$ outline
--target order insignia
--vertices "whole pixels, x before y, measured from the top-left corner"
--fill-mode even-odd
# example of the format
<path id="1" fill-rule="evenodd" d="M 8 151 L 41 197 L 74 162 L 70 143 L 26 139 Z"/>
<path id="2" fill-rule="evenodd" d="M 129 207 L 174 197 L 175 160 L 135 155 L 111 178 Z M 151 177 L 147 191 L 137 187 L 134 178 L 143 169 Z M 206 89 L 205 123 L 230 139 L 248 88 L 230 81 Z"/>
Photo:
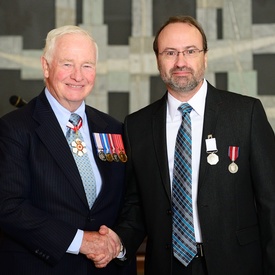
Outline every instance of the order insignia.
<path id="1" fill-rule="evenodd" d="M 87 153 L 86 145 L 85 142 L 82 141 L 78 138 L 71 143 L 73 153 L 77 154 L 78 156 L 82 156 L 86 153 Z"/>

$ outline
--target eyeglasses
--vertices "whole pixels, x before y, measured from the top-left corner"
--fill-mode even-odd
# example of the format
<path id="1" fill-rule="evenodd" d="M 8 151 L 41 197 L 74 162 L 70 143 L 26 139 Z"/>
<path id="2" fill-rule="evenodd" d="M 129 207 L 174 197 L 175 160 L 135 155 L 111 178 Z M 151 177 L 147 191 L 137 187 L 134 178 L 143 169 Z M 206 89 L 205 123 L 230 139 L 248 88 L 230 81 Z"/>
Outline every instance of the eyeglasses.
<path id="1" fill-rule="evenodd" d="M 170 60 L 175 60 L 179 55 L 181 53 L 187 58 L 191 58 L 196 57 L 200 54 L 199 53 L 204 51 L 205 50 L 193 49 L 186 49 L 188 50 L 180 51 L 182 52 L 175 50 L 165 50 L 159 54 L 164 56 L 165 59 Z"/>

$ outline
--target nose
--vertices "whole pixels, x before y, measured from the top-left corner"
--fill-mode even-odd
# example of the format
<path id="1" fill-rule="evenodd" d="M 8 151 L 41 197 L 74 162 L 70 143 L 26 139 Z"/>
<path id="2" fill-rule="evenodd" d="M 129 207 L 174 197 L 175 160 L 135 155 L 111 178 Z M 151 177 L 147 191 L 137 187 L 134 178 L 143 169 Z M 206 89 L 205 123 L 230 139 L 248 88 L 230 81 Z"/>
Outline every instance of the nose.
<path id="1" fill-rule="evenodd" d="M 83 79 L 82 75 L 81 68 L 74 67 L 74 68 L 71 74 L 71 77 L 75 80 L 79 82 L 80 81 Z"/>
<path id="2" fill-rule="evenodd" d="M 175 64 L 180 67 L 183 65 L 181 64 L 185 64 L 187 63 L 187 59 L 185 55 L 184 56 L 184 52 L 178 52 L 178 55 L 176 57 Z"/>

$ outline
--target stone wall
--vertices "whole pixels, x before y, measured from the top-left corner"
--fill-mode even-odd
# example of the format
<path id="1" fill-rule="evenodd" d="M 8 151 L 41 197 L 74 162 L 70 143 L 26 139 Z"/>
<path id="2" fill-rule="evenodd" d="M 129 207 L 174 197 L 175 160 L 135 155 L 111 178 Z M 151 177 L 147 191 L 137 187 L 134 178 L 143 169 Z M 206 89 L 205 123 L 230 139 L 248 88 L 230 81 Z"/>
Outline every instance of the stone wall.
<path id="1" fill-rule="evenodd" d="M 67 24 L 79 25 L 87 30 L 91 31 L 99 46 L 99 59 L 96 83 L 94 90 L 87 100 L 87 103 L 122 120 L 127 114 L 137 110 L 155 100 L 164 94 L 165 89 L 159 77 L 152 46 L 155 31 L 169 16 L 179 14 L 188 14 L 196 17 L 203 26 L 207 36 L 209 45 L 207 79 L 217 87 L 260 98 L 263 103 L 270 122 L 275 130 L 275 86 L 274 82 L 275 60 L 275 5 L 274 0 L 267 0 L 263 2 L 259 0 L 199 0 L 195 1 L 185 0 L 83 0 L 49 0 L 45 1 L 31 0 L 11 0 L 0 3 L 0 79 L 1 83 L 0 104 L 0 116 L 15 108 L 9 104 L 10 95 L 18 95 L 28 101 L 43 89 L 43 82 L 40 61 L 40 57 L 47 32 L 52 28 Z"/>

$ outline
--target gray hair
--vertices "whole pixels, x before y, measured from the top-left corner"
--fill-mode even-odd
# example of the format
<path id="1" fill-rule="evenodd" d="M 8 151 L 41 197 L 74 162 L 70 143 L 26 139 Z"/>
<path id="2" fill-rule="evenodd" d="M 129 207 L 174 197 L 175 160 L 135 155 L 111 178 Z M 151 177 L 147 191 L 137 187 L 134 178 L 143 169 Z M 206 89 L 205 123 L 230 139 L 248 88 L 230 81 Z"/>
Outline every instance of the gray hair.
<path id="1" fill-rule="evenodd" d="M 89 32 L 77 26 L 71 25 L 67 25 L 52 30 L 47 34 L 45 46 L 43 50 L 43 55 L 45 59 L 49 62 L 53 61 L 52 60 L 53 51 L 54 51 L 57 38 L 67 34 L 80 34 L 87 37 L 88 38 L 94 43 L 96 50 L 96 62 L 98 58 L 98 47 L 95 41 Z"/>

